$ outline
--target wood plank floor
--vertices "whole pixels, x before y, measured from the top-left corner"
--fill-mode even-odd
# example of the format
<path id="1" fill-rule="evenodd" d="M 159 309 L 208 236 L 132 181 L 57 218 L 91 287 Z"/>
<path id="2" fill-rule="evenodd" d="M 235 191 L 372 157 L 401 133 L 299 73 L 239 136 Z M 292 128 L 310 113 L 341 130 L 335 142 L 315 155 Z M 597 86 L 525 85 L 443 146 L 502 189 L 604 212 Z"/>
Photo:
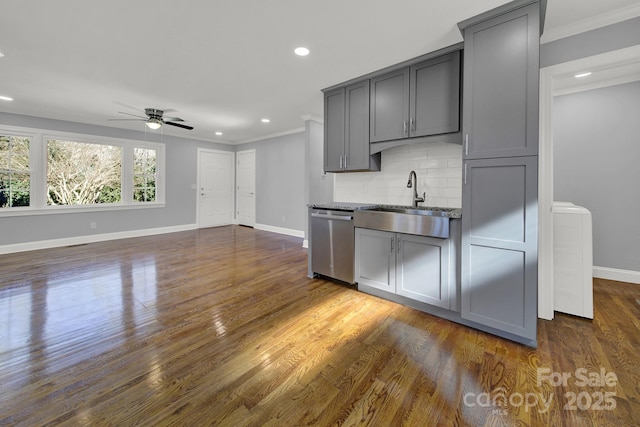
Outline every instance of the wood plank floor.
<path id="1" fill-rule="evenodd" d="M 222 227 L 0 256 L 0 425 L 221 426 L 369 425 L 374 426 L 635 426 L 640 425 L 640 285 L 595 280 L 595 319 L 591 321 L 558 314 L 554 321 L 539 321 L 539 349 L 532 349 L 362 293 L 341 284 L 306 277 L 307 255 L 299 239 L 236 226 Z"/>

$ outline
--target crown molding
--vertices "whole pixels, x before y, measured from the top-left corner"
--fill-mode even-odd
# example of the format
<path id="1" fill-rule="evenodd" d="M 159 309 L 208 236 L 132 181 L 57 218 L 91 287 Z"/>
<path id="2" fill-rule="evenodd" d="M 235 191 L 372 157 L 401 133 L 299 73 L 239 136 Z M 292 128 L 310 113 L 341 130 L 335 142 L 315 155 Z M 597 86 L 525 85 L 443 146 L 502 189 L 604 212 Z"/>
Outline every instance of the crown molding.
<path id="1" fill-rule="evenodd" d="M 631 19 L 640 16 L 640 4 L 636 4 L 630 6 L 618 9 L 586 19 L 580 20 L 570 24 L 544 31 L 541 40 L 542 44 L 568 37 L 585 32 Z"/>

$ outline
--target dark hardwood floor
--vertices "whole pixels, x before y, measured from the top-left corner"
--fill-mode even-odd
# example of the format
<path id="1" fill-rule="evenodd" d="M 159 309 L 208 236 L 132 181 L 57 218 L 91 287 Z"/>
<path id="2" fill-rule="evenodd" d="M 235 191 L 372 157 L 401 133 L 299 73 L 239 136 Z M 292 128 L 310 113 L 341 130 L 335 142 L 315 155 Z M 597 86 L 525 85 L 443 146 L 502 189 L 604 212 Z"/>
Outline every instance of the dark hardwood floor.
<path id="1" fill-rule="evenodd" d="M 591 321 L 559 314 L 553 321 L 539 321 L 538 349 L 532 349 L 371 296 L 334 282 L 307 278 L 307 256 L 300 239 L 234 226 L 208 229 L 0 256 L 0 425 L 221 426 L 369 425 L 374 426 L 637 426 L 640 422 L 640 286 L 595 279 L 595 319 Z"/>

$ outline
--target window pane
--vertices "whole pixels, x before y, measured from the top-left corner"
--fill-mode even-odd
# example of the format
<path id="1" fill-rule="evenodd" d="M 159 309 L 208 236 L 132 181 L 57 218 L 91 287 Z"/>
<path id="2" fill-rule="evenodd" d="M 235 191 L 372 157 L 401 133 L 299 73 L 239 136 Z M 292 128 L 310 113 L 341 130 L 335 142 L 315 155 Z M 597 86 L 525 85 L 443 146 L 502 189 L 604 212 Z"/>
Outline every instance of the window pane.
<path id="1" fill-rule="evenodd" d="M 9 174 L 5 173 L 0 173 L 0 208 L 5 208 L 10 207 L 10 201 L 11 199 L 10 194 L 9 183 L 10 181 Z"/>
<path id="2" fill-rule="evenodd" d="M 157 154 L 155 149 L 134 148 L 134 160 L 133 199 L 137 202 L 150 202 L 155 200 Z"/>
<path id="3" fill-rule="evenodd" d="M 0 135 L 0 208 L 7 208 L 14 207 L 29 206 L 30 198 L 29 139 L 25 137 L 20 137 L 4 135 Z"/>
<path id="4" fill-rule="evenodd" d="M 12 137 L 12 156 L 11 161 L 12 169 L 17 170 L 26 171 L 30 171 L 29 152 L 29 142 L 28 138 L 24 138 Z"/>
<path id="5" fill-rule="evenodd" d="M 119 203 L 121 199 L 121 169 L 122 147 L 69 141 L 47 140 L 48 153 L 47 166 L 47 205 L 79 205 L 86 204 Z"/>
<path id="6" fill-rule="evenodd" d="M 145 176 L 143 175 L 134 175 L 134 187 L 138 188 L 139 187 L 144 187 L 145 185 Z"/>
<path id="7" fill-rule="evenodd" d="M 29 206 L 30 198 L 30 175 L 27 173 L 13 173 L 10 178 L 10 193 L 11 205 L 12 207 L 23 206 Z"/>
<path id="8" fill-rule="evenodd" d="M 10 148 L 9 141 L 9 137 L 4 136 L 0 136 L 0 170 L 9 170 Z"/>

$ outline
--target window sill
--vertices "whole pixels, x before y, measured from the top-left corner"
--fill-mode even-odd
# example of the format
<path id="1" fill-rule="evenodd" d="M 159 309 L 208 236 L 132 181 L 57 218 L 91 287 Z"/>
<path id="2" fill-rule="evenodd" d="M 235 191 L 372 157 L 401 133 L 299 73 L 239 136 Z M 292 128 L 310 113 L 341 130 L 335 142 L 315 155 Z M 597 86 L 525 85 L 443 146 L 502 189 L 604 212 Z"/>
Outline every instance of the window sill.
<path id="1" fill-rule="evenodd" d="M 146 209 L 155 208 L 161 208 L 165 207 L 165 202 L 152 202 L 154 203 L 124 204 L 98 205 L 85 205 L 63 206 L 53 206 L 42 208 L 4 208 L 7 210 L 0 210 L 0 218 L 6 217 L 23 216 L 30 216 L 56 214 L 69 214 L 93 212 Z"/>

